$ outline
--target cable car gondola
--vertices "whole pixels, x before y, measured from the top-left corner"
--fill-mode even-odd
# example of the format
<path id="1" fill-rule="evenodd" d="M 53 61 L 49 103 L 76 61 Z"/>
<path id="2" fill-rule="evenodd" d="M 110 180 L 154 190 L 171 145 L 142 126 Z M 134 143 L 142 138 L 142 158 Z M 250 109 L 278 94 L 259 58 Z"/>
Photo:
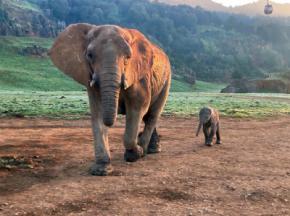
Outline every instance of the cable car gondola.
<path id="1" fill-rule="evenodd" d="M 272 14 L 273 10 L 273 6 L 269 3 L 269 0 L 267 0 L 267 4 L 265 5 L 264 12 L 267 16 L 268 15 Z"/>

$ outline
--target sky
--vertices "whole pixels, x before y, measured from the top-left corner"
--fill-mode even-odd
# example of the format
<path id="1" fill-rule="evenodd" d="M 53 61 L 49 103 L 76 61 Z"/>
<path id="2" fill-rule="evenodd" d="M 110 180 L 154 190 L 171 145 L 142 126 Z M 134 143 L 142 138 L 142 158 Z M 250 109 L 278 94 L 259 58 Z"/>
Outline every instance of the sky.
<path id="1" fill-rule="evenodd" d="M 256 1 L 258 0 L 212 0 L 215 2 L 223 4 L 225 6 L 235 6 L 251 3 Z M 290 3 L 290 0 L 272 0 L 272 2 L 283 3 Z M 267 1 L 268 0 L 265 0 L 265 4 Z M 271 3 L 271 0 L 270 1 Z"/>

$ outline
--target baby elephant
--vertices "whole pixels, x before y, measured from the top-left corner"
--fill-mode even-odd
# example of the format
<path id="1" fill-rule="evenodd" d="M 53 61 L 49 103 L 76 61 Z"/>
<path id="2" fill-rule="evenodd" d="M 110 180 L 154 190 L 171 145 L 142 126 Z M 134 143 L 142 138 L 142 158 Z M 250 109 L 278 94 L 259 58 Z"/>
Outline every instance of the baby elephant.
<path id="1" fill-rule="evenodd" d="M 199 113 L 199 124 L 196 135 L 197 137 L 201 129 L 202 126 L 205 138 L 205 145 L 210 146 L 214 145 L 212 144 L 214 135 L 216 134 L 216 144 L 221 144 L 219 119 L 219 115 L 218 111 L 212 108 L 208 107 L 205 107 L 201 109 Z"/>

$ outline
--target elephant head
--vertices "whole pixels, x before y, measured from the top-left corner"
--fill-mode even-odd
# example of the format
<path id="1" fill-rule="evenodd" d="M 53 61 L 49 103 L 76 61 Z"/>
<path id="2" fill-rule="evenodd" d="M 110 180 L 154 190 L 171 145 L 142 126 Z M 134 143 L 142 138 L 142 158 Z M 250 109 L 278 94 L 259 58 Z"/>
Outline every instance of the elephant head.
<path id="1" fill-rule="evenodd" d="M 212 110 L 209 108 L 205 107 L 201 109 L 199 115 L 199 124 L 196 134 L 196 136 L 198 136 L 203 124 L 205 124 L 210 121 L 212 114 Z"/>
<path id="2" fill-rule="evenodd" d="M 89 88 L 94 88 L 100 92 L 100 98 L 102 106 L 103 121 L 106 126 L 112 126 L 114 123 L 117 115 L 118 101 L 121 88 L 125 90 L 131 86 L 134 82 L 135 74 L 128 74 L 126 68 L 132 55 L 132 50 L 130 44 L 130 34 L 119 27 L 110 25 L 98 26 L 87 24 L 73 24 L 68 27 L 59 35 L 49 53 L 50 57 L 55 65 L 66 74 L 81 84 Z"/>

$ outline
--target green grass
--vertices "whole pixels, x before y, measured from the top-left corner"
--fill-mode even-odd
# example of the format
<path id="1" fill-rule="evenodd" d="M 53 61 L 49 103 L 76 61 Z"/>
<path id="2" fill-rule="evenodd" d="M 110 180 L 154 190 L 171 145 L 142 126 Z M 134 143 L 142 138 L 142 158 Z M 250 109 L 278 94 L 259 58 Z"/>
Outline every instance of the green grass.
<path id="1" fill-rule="evenodd" d="M 209 83 L 210 82 L 197 81 L 195 85 L 190 85 L 190 84 L 183 81 L 176 80 L 172 80 L 171 91 L 172 92 L 217 92 L 215 93 L 222 91 L 220 90 L 226 87 L 226 85 L 225 84 Z"/>
<path id="2" fill-rule="evenodd" d="M 165 113 L 173 114 L 181 116 L 197 115 L 200 109 L 204 106 L 210 106 L 215 108 L 219 110 L 222 116 L 237 117 L 259 117 L 274 116 L 290 114 L 290 95 L 272 94 L 232 94 L 210 93 L 171 93 L 169 97 L 167 105 L 165 108 Z"/>
<path id="3" fill-rule="evenodd" d="M 6 0 L 6 2 L 12 6 L 20 8 L 26 10 L 33 10 L 31 11 L 41 12 L 41 11 L 38 6 L 34 4 L 27 1 L 21 0 L 20 1 L 14 0 L 8 0 L 8 1 Z"/>
<path id="4" fill-rule="evenodd" d="M 169 97 L 167 104 L 163 113 L 169 115 L 186 116 L 197 115 L 200 108 L 204 106 L 211 106 L 217 108 L 220 112 L 222 116 L 237 117 L 254 117 L 256 118 L 269 116 L 290 115 L 290 95 L 278 94 L 231 94 L 209 93 L 196 93 L 192 92 L 182 93 L 172 92 Z M 0 91 L 0 117 L 6 117 L 19 115 L 23 115 L 29 117 L 69 118 L 80 118 L 84 117 L 89 113 L 88 102 L 86 92 L 76 91 L 40 92 Z"/>
<path id="5" fill-rule="evenodd" d="M 224 88 L 227 86 L 224 84 L 210 83 L 208 82 L 198 81 L 197 80 L 196 85 L 193 86 L 193 91 L 198 92 L 214 92 L 218 93 L 219 92 Z"/>
<path id="6" fill-rule="evenodd" d="M 178 80 L 172 80 L 171 87 L 170 91 L 173 92 L 189 92 L 193 91 L 193 89 L 192 85 L 189 84 Z"/>
<path id="7" fill-rule="evenodd" d="M 0 91 L 0 117 L 22 115 L 30 117 L 39 117 L 68 118 L 72 117 L 77 118 L 85 116 L 88 111 L 88 102 L 86 92 L 75 92 L 71 91 L 57 92 L 32 92 Z"/>

